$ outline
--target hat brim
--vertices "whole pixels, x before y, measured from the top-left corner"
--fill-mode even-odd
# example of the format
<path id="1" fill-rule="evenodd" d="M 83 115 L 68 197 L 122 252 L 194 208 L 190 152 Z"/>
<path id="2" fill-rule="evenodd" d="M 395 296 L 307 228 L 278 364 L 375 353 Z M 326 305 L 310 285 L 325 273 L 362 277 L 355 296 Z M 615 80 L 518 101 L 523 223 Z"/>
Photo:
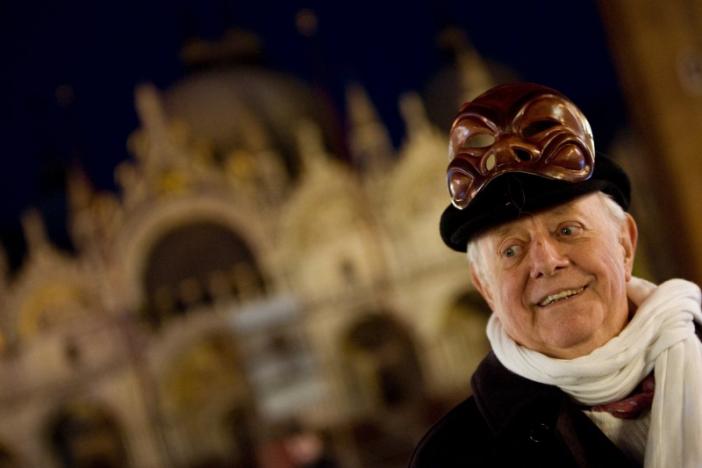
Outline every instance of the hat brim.
<path id="1" fill-rule="evenodd" d="M 587 180 L 575 183 L 567 182 L 524 173 L 513 172 L 501 175 L 489 183 L 476 197 L 469 206 L 462 210 L 450 205 L 443 211 L 440 222 L 440 233 L 444 243 L 452 249 L 461 252 L 465 252 L 469 241 L 476 236 L 492 228 L 518 219 L 525 215 L 545 210 L 592 192 L 601 191 L 611 196 L 624 210 L 628 210 L 630 199 L 630 182 L 625 172 L 613 161 L 598 154 L 592 176 Z"/>

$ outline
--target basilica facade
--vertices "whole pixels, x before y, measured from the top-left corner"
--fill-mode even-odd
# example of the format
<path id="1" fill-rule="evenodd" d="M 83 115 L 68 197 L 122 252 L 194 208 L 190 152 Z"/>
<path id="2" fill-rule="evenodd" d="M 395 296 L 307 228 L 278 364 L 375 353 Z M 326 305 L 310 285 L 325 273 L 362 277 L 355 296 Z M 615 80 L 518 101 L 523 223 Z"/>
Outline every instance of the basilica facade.
<path id="1" fill-rule="evenodd" d="M 438 216 L 449 201 L 443 175 L 447 164 L 446 137 L 430 122 L 420 96 L 408 93 L 398 104 L 405 122 L 405 137 L 397 150 L 363 88 L 352 84 L 347 91 L 347 159 L 332 154 L 327 121 L 309 105 L 316 97 L 293 79 L 263 69 L 235 67 L 194 73 L 164 91 L 145 83 L 134 92 L 140 126 L 126 142 L 133 158 L 115 168 L 120 194 L 95 191 L 81 170 L 73 170 L 69 179 L 70 233 L 77 252 L 71 256 L 50 244 L 39 214 L 29 211 L 23 221 L 29 254 L 21 268 L 12 278 L 6 270 L 0 280 L 1 335 L 0 386 L 0 466 L 55 467 L 195 467 L 199 466 L 284 467 L 278 448 L 291 423 L 321 433 L 341 467 L 403 467 L 418 437 L 443 408 L 469 393 L 468 376 L 489 347 L 483 334 L 488 312 L 470 285 L 467 260 L 444 247 L 438 235 Z M 487 74 L 472 63 L 467 94 L 488 86 Z"/>

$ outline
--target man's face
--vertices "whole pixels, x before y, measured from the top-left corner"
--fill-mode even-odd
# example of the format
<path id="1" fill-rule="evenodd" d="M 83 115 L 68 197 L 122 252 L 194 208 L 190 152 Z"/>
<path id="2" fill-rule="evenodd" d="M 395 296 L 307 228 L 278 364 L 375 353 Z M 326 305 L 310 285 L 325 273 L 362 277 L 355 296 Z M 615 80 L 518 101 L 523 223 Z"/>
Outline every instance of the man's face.
<path id="1" fill-rule="evenodd" d="M 636 224 L 629 214 L 623 223 L 613 218 L 600 195 L 591 194 L 532 216 L 527 216 L 508 224 L 493 228 L 477 240 L 482 260 L 483 280 L 472 269 L 474 283 L 500 320 L 507 334 L 519 344 L 552 357 L 570 359 L 587 354 L 608 341 L 622 330 L 628 321 L 628 306 L 625 283 L 630 279 L 637 236 Z"/>

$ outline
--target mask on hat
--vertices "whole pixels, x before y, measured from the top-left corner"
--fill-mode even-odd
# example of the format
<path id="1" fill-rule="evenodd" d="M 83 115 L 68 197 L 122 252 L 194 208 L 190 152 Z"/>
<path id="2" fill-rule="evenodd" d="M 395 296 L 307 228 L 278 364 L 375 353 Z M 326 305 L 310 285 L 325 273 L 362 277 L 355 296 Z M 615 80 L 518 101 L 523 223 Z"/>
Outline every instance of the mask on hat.
<path id="1" fill-rule="evenodd" d="M 495 87 L 463 106 L 455 120 L 450 132 L 449 155 L 451 160 L 447 172 L 448 185 L 452 203 L 458 209 L 465 209 L 479 192 L 495 178 L 507 172 L 519 172 L 567 182 L 578 182 L 586 180 L 592 175 L 595 156 L 593 135 L 588 121 L 579 109 L 569 100 L 558 92 L 545 86 L 529 83 L 515 83 Z"/>

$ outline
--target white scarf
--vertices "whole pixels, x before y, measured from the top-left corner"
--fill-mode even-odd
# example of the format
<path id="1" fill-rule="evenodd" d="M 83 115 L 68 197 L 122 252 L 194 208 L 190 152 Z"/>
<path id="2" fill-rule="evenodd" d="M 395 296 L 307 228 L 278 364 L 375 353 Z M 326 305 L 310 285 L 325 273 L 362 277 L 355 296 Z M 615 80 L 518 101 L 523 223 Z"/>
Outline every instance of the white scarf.
<path id="1" fill-rule="evenodd" d="M 583 405 L 594 405 L 616 401 L 626 397 L 655 367 L 655 392 L 651 410 L 651 420 L 645 457 L 645 468 L 681 467 L 686 468 L 702 468 L 702 345 L 695 335 L 693 320 L 702 324 L 701 295 L 698 285 L 679 279 L 670 280 L 658 286 L 638 278 L 632 278 L 627 287 L 628 298 L 639 308 L 623 332 L 589 354 L 571 360 L 555 359 L 521 346 L 508 337 L 496 316 L 492 315 L 488 323 L 487 332 L 492 348 L 500 362 L 511 371 L 530 380 L 558 387 Z"/>

